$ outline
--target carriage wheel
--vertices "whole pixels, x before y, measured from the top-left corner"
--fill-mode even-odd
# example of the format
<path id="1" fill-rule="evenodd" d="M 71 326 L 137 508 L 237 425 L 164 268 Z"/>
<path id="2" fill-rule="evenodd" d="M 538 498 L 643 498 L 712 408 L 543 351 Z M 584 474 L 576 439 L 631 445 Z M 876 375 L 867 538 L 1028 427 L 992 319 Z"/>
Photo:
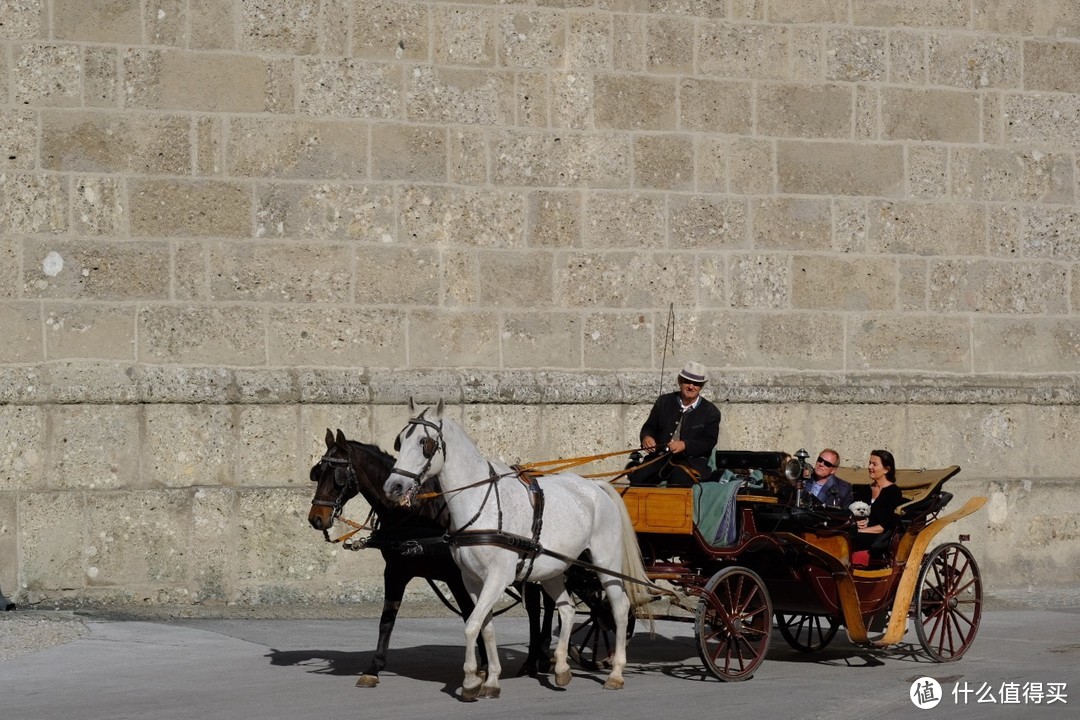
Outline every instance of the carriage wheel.
<path id="1" fill-rule="evenodd" d="M 570 640 L 568 651 L 570 658 L 581 668 L 590 671 L 596 671 L 610 666 L 609 660 L 615 650 L 615 624 L 613 614 L 598 583 L 595 592 L 580 593 L 576 590 L 570 590 L 571 598 L 575 604 L 576 617 Z M 636 619 L 631 609 L 626 627 L 627 643 L 633 635 Z"/>
<path id="2" fill-rule="evenodd" d="M 947 662 L 959 659 L 969 648 L 976 634 L 981 619 L 982 589 L 979 569 L 970 551 L 960 543 L 947 543 L 937 547 L 926 557 L 921 568 L 914 603 L 915 625 L 919 641 L 926 652 L 936 662 Z"/>
<path id="3" fill-rule="evenodd" d="M 772 614 L 771 602 L 763 582 L 757 574 L 746 568 L 728 567 L 717 572 L 704 587 L 705 595 L 700 601 L 696 612 L 695 629 L 700 657 L 712 674 L 724 682 L 748 679 L 765 658 L 771 632 Z"/>
<path id="4" fill-rule="evenodd" d="M 827 616 L 808 614 L 793 614 L 777 612 L 775 616 L 780 633 L 787 643 L 797 651 L 810 654 L 823 650 L 830 643 L 837 633 L 839 625 L 837 619 L 831 616 Z"/>

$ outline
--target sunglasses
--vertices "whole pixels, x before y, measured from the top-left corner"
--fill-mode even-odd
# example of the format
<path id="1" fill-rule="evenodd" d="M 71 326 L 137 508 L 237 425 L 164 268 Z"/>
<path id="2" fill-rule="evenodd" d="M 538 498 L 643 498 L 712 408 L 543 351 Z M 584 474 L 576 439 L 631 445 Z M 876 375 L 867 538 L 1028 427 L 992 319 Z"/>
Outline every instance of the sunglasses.
<path id="1" fill-rule="evenodd" d="M 819 456 L 816 461 L 816 462 L 825 466 L 831 469 L 837 467 L 837 465 L 828 461 L 823 458 Z"/>

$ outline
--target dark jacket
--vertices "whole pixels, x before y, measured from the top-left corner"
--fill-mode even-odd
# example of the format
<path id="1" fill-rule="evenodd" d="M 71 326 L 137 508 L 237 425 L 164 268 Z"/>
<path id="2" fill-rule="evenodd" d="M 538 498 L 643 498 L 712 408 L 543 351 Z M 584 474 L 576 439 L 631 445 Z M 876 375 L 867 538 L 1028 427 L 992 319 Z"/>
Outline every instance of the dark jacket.
<path id="1" fill-rule="evenodd" d="M 893 484 L 883 488 L 879 493 L 877 499 L 871 503 L 871 509 L 867 525 L 871 527 L 879 524 L 887 531 L 894 529 L 899 522 L 899 518 L 895 513 L 896 509 L 906 501 L 898 485 Z M 860 486 L 860 499 L 870 503 L 871 491 L 870 486 Z"/>
<path id="2" fill-rule="evenodd" d="M 829 506 L 847 509 L 854 500 L 851 484 L 831 474 L 823 486 L 820 496 L 810 495 L 823 504 Z M 805 492 L 816 482 L 812 477 Z"/>
<path id="3" fill-rule="evenodd" d="M 685 456 L 689 458 L 700 458 L 709 459 L 717 443 L 721 416 L 720 410 L 712 403 L 701 397 L 698 406 L 684 414 L 680 430 L 680 440 L 686 443 Z M 658 397 L 641 429 L 639 437 L 651 436 L 656 442 L 658 448 L 663 448 L 672 438 L 677 423 L 682 415 L 678 392 L 671 392 Z"/>

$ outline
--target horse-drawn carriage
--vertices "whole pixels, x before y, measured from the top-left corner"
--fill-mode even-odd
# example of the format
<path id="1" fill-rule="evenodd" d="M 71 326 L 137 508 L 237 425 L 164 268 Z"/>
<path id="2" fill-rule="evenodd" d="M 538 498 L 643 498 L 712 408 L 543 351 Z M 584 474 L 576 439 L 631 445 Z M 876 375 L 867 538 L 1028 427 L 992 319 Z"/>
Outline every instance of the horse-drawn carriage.
<path id="1" fill-rule="evenodd" d="M 500 668 L 489 616 L 497 598 L 515 579 L 539 582 L 560 604 L 560 636 L 554 666 L 557 685 L 569 683 L 568 656 L 587 668 L 611 667 L 605 687 L 621 688 L 626 646 L 636 613 L 693 622 L 700 656 L 710 672 L 722 680 L 746 680 L 764 660 L 775 621 L 781 636 L 796 650 L 811 653 L 825 648 L 843 624 L 852 643 L 877 648 L 899 643 L 911 618 L 922 649 L 935 661 L 957 660 L 971 645 L 980 623 L 982 593 L 979 567 L 961 539 L 929 549 L 931 540 L 947 525 L 978 510 L 987 499 L 975 496 L 953 513 L 940 514 L 952 497 L 942 486 L 960 469 L 896 471 L 905 500 L 885 550 L 862 563 L 853 562 L 849 542 L 850 512 L 805 502 L 800 479 L 809 475 L 805 452 L 717 452 L 715 479 L 685 488 L 639 487 L 586 480 L 576 475 L 509 466 L 484 458 L 458 425 L 444 416 L 441 403 L 432 415 L 415 414 L 397 439 L 398 460 L 391 469 L 384 461 L 373 474 L 385 478 L 385 496 L 405 505 L 425 496 L 445 502 L 446 541 L 476 606 L 466 621 L 464 698 L 498 697 Z M 336 441 L 328 432 L 326 454 L 311 474 L 330 490 L 312 508 L 312 525 L 333 523 L 345 501 L 360 490 L 356 478 L 358 443 L 346 444 L 340 434 Z M 475 642 L 482 634 L 490 664 L 486 675 L 478 672 Z M 861 479 L 841 467 L 836 473 L 857 485 Z M 666 601 L 668 610 L 652 612 Z"/>

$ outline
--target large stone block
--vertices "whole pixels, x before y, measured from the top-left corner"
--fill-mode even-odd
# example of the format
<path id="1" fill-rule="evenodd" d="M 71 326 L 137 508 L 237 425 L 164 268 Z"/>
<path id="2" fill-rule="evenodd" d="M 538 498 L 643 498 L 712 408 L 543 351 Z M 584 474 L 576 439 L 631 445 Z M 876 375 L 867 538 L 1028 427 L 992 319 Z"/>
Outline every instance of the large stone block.
<path id="1" fill-rule="evenodd" d="M 481 250 L 476 253 L 477 268 L 480 280 L 479 302 L 485 306 L 511 308 L 549 308 L 553 302 L 553 258 L 551 254 L 534 251 Z"/>
<path id="2" fill-rule="evenodd" d="M 790 301 L 791 283 L 791 260 L 789 256 L 780 254 L 741 254 L 732 256 L 730 260 L 731 284 L 731 306 L 737 308 L 778 309 L 788 307 Z"/>
<path id="3" fill-rule="evenodd" d="M 27 44 L 16 47 L 13 51 L 14 64 L 12 68 L 15 104 L 35 106 L 77 106 L 82 102 L 81 82 L 80 47 L 73 45 L 62 45 Z"/>
<path id="4" fill-rule="evenodd" d="M 24 293 L 25 297 L 107 300 L 168 299 L 170 283 L 169 253 L 165 244 L 154 242 L 141 243 L 84 239 L 80 241 L 27 241 L 24 247 L 23 262 Z"/>
<path id="5" fill-rule="evenodd" d="M 387 242 L 394 237 L 396 219 L 392 188 L 376 186 L 325 184 L 290 184 L 260 185 L 256 186 L 255 236 L 261 237 L 267 236 L 312 239 L 348 239 L 372 243 Z"/>
<path id="6" fill-rule="evenodd" d="M 171 49 L 160 50 L 135 47 L 127 51 L 124 57 L 126 104 L 128 108 L 224 112 L 262 112 L 268 109 L 270 74 L 268 61 L 252 55 L 204 52 L 200 53 Z"/>
<path id="7" fill-rule="evenodd" d="M 446 309 L 410 311 L 408 327 L 408 349 L 409 365 L 415 367 L 444 367 L 448 365 L 459 367 L 498 367 L 499 322 L 496 313 L 486 311 Z"/>
<path id="8" fill-rule="evenodd" d="M 752 226 L 751 234 L 753 247 L 761 249 L 830 250 L 832 243 L 832 205 L 826 200 L 799 198 L 764 198 L 751 202 Z"/>
<path id="9" fill-rule="evenodd" d="M 1068 313 L 1068 269 L 1058 263 L 1034 261 L 1030 262 L 968 259 L 934 261 L 931 265 L 929 282 L 931 310 L 940 313 L 974 312 L 1020 314 Z"/>
<path id="10" fill-rule="evenodd" d="M 134 588 L 167 586 L 171 593 L 186 594 L 190 565 L 185 550 L 191 542 L 191 494 L 185 490 L 128 492 L 115 494 L 93 493 L 87 495 L 87 545 L 83 548 L 87 585 Z"/>
<path id="11" fill-rule="evenodd" d="M 614 68 L 614 55 L 618 44 L 614 41 L 613 28 L 615 21 L 611 16 L 588 14 L 567 14 L 568 28 L 565 51 L 566 67 L 582 70 L 595 69 L 609 70 Z"/>
<path id="12" fill-rule="evenodd" d="M 45 459 L 46 414 L 42 406 L 5 404 L 0 406 L 0 492 L 26 491 L 41 487 L 44 478 L 42 472 Z M 12 511 L 8 531 L 13 538 L 15 524 L 14 509 L 15 505 L 13 496 L 11 503 L 0 503 Z M 3 510 L 0 510 L 0 527 L 4 526 Z M 4 542 L 4 532 L 0 529 L 0 543 Z"/>
<path id="13" fill-rule="evenodd" d="M 128 363 L 105 360 L 97 361 L 92 360 L 53 360 L 48 366 L 48 371 L 43 381 L 46 392 L 46 402 L 53 404 L 90 407 L 103 402 L 111 402 L 127 405 L 135 403 L 140 399 L 140 373 Z"/>
<path id="14" fill-rule="evenodd" d="M 24 492 L 17 495 L 18 511 L 18 544 L 21 562 L 19 574 L 23 590 L 47 597 L 59 590 L 85 587 L 87 580 L 85 550 L 86 546 L 87 518 L 84 494 L 75 492 Z"/>
<path id="15" fill-rule="evenodd" d="M 485 457 L 496 459 L 509 464 L 517 464 L 550 459 L 541 445 L 541 410 L 538 406 L 498 405 L 467 405 L 462 408 L 462 427 Z"/>
<path id="16" fill-rule="evenodd" d="M 1021 245 L 1024 257 L 1072 260 L 1080 260 L 1080 211 L 1067 207 L 1036 207 L 1024 209 L 1019 226 L 1022 237 Z"/>
<path id="17" fill-rule="evenodd" d="M 188 0 L 189 16 L 188 20 L 191 36 L 190 44 L 193 49 L 220 50 L 235 49 L 239 20 L 236 3 L 231 0 Z"/>
<path id="18" fill-rule="evenodd" d="M 236 484 L 245 487 L 300 486 L 307 491 L 308 477 L 297 472 L 300 466 L 298 456 L 298 434 L 299 408 L 292 405 L 247 405 L 236 408 L 234 442 L 235 461 L 233 472 Z"/>
<path id="19" fill-rule="evenodd" d="M 42 114 L 41 157 L 43 167 L 50 170 L 119 173 L 140 173 L 181 175 L 191 173 L 192 151 L 190 141 L 190 119 L 181 116 L 119 115 L 85 112 L 47 111 Z"/>
<path id="20" fill-rule="evenodd" d="M 503 366 L 510 368 L 530 368 L 543 367 L 580 368 L 582 364 L 582 323 L 577 313 L 520 310 L 504 314 L 500 343 Z"/>
<path id="21" fill-rule="evenodd" d="M 266 363 L 264 312 L 258 308 L 239 306 L 182 305 L 178 306 L 148 306 L 140 309 L 138 320 L 139 356 L 140 362 L 167 363 L 262 365 Z"/>
<path id="22" fill-rule="evenodd" d="M 847 325 L 847 370 L 902 370 L 909 371 L 970 372 L 971 367 L 970 330 L 968 319 L 934 315 L 905 315 L 874 314 L 849 317 Z"/>
<path id="23" fill-rule="evenodd" d="M 0 335 L 6 339 L 0 346 L 0 363 L 39 363 L 45 360 L 41 321 L 41 308 L 35 303 L 10 300 L 0 303 Z"/>
<path id="24" fill-rule="evenodd" d="M 493 67 L 496 63 L 496 13 L 490 8 L 446 6 L 440 4 L 432 8 L 432 49 L 435 62 L 441 64 L 456 64 Z"/>
<path id="25" fill-rule="evenodd" d="M 949 154 L 948 147 L 943 145 L 920 145 L 907 146 L 906 151 L 907 185 L 909 195 L 918 198 L 939 199 L 947 196 L 949 192 L 948 158 Z"/>
<path id="26" fill-rule="evenodd" d="M 583 320 L 583 362 L 586 367 L 610 369 L 631 367 L 646 368 L 653 366 L 652 350 L 654 331 L 652 316 L 634 312 L 612 312 L 588 313 Z"/>
<path id="27" fill-rule="evenodd" d="M 68 207 L 69 203 L 67 178 L 61 176 L 37 174 L 0 174 L 0 234 L 10 233 L 21 234 L 58 234 L 68 231 Z"/>
<path id="28" fill-rule="evenodd" d="M 777 145 L 777 168 L 778 190 L 783 193 L 898 196 L 903 193 L 904 178 L 903 149 L 900 145 L 781 141 Z"/>
<path id="29" fill-rule="evenodd" d="M 438 250 L 430 248 L 392 247 L 357 247 L 355 301 L 362 305 L 390 305 L 400 303 L 406 297 L 414 305 L 437 305 L 439 301 L 440 283 L 440 255 Z"/>
<path id="30" fill-rule="evenodd" d="M 52 28 L 54 37 L 58 39 L 101 43 L 136 44 L 142 41 L 141 0 L 52 0 Z"/>
<path id="31" fill-rule="evenodd" d="M 191 501 L 192 525 L 190 543 L 185 553 L 189 564 L 187 582 L 191 593 L 190 602 L 205 602 L 210 601 L 225 602 L 235 599 L 235 573 L 232 566 L 234 553 L 222 550 L 234 547 L 238 537 L 237 524 L 237 501 L 235 490 L 211 487 L 199 487 L 193 491 Z"/>
<path id="32" fill-rule="evenodd" d="M 898 278 L 898 309 L 905 312 L 924 312 L 928 310 L 928 297 L 927 286 L 928 270 L 927 261 L 920 259 L 900 259 L 897 266 Z"/>
<path id="33" fill-rule="evenodd" d="M 207 404 L 152 404 L 145 407 L 146 438 L 142 450 L 142 471 L 151 485 L 174 488 L 198 486 L 207 487 L 233 485 L 233 459 L 235 440 L 233 412 L 227 407 Z"/>
<path id="34" fill-rule="evenodd" d="M 852 87 L 842 85 L 812 85 L 770 84 L 760 86 L 757 95 L 757 134 L 787 137 L 831 138 L 850 138 L 852 126 Z"/>
<path id="35" fill-rule="evenodd" d="M 698 25 L 697 36 L 698 40 L 697 63 L 698 73 L 706 75 L 763 80 L 782 80 L 790 78 L 790 67 L 788 62 L 790 38 L 789 28 L 779 25 L 737 24 L 718 21 L 704 20 Z"/>
<path id="36" fill-rule="evenodd" d="M 1031 40 L 1025 40 L 1023 50 L 1024 75 L 1023 86 L 1028 90 L 1062 92 L 1075 94 L 1080 93 L 1080 75 L 1076 71 L 1080 64 L 1080 45 L 1074 42 L 1062 42 Z"/>
<path id="37" fill-rule="evenodd" d="M 840 258 L 817 255 L 800 255 L 793 258 L 791 301 L 794 308 L 866 311 L 886 311 L 896 309 L 897 278 L 896 263 L 892 258 L 862 258 L 858 259 Z"/>
<path id="38" fill-rule="evenodd" d="M 593 188 L 629 188 L 632 169 L 632 152 L 630 139 L 623 134 L 569 134 L 529 131 L 505 131 L 493 134 L 490 154 L 493 164 L 493 175 L 496 185 L 543 186 L 587 186 Z"/>
<path id="39" fill-rule="evenodd" d="M 48 35 L 48 11 L 45 0 L 11 0 L 0 7 L 0 38 L 7 40 L 20 40 L 42 38 Z"/>
<path id="40" fill-rule="evenodd" d="M 581 229 L 583 225 L 581 211 L 583 200 L 581 191 L 537 190 L 526 195 L 526 204 L 527 244 L 531 247 L 582 247 Z"/>
<path id="41" fill-rule="evenodd" d="M 0 556 L 14 560 L 0 564 L 0 590 L 10 599 L 18 597 L 17 592 L 20 588 L 19 582 L 20 567 L 17 561 L 18 553 L 17 493 L 0 490 Z"/>
<path id="42" fill-rule="evenodd" d="M 49 359 L 68 358 L 93 358 L 135 361 L 135 312 L 133 307 L 83 304 L 49 304 L 45 324 L 46 351 Z"/>
<path id="43" fill-rule="evenodd" d="M 666 204 L 664 196 L 653 194 L 606 192 L 586 192 L 582 244 L 585 248 L 629 248 L 658 249 L 666 247 Z"/>
<path id="44" fill-rule="evenodd" d="M 719 401 L 714 395 L 713 400 L 721 410 L 722 418 L 718 447 L 724 449 L 734 449 L 768 451 L 781 451 L 793 454 L 797 449 L 808 445 L 808 434 L 807 409 L 803 406 L 795 404 L 744 404 Z"/>
<path id="45" fill-rule="evenodd" d="M 631 130 L 675 131 L 677 123 L 676 106 L 675 102 L 677 86 L 674 79 L 632 75 L 598 74 L 594 79 L 594 108 L 595 120 L 597 128 L 613 128 Z"/>
<path id="46" fill-rule="evenodd" d="M 694 152 L 692 140 L 689 135 L 649 135 L 634 138 L 634 183 L 636 187 L 671 190 L 691 190 L 694 186 Z"/>
<path id="47" fill-rule="evenodd" d="M 475 251 L 463 249 L 450 249 L 441 252 L 440 265 L 441 278 L 440 283 L 442 290 L 440 296 L 441 304 L 448 307 L 461 306 L 474 306 L 480 304 L 481 276 L 479 268 L 478 255 Z"/>
<path id="48" fill-rule="evenodd" d="M 186 236 L 251 237 L 251 190 L 248 185 L 238 182 L 203 180 L 168 180 L 149 179 L 130 181 L 129 186 L 130 222 L 132 236 L 165 237 Z"/>
<path id="49" fill-rule="evenodd" d="M 119 179 L 114 177 L 90 176 L 75 177 L 71 199 L 73 228 L 81 236 L 119 236 L 125 226 L 126 216 L 123 188 Z"/>
<path id="50" fill-rule="evenodd" d="M 645 29 L 646 72 L 660 74 L 690 74 L 694 73 L 695 21 L 690 18 L 668 17 L 647 17 Z"/>
<path id="51" fill-rule="evenodd" d="M 405 98 L 405 112 L 407 117 L 415 122 L 489 125 L 510 125 L 514 123 L 515 112 L 514 99 L 514 76 L 505 72 L 466 68 L 441 68 L 430 66 L 418 66 L 409 73 Z M 546 108 L 541 123 L 546 126 Z"/>
<path id="52" fill-rule="evenodd" d="M 498 58 L 501 66 L 538 69 L 561 68 L 564 64 L 566 39 L 565 15 L 545 10 L 527 10 L 502 12 L 497 18 Z"/>
<path id="53" fill-rule="evenodd" d="M 398 193 L 398 237 L 411 243 L 467 247 L 491 247 L 516 248 L 524 245 L 525 216 L 525 201 L 523 195 L 514 190 L 458 188 L 431 186 L 405 186 Z"/>
<path id="54" fill-rule="evenodd" d="M 352 56 L 378 60 L 398 59 L 407 61 L 422 62 L 428 61 L 430 48 L 428 28 L 431 8 L 427 6 L 400 0 L 391 0 L 383 2 L 351 2 Z"/>
<path id="55" fill-rule="evenodd" d="M 856 25 L 879 26 L 954 27 L 961 28 L 966 27 L 969 19 L 969 8 L 966 0 L 852 0 L 851 17 Z"/>
<path id="56" fill-rule="evenodd" d="M 109 490 L 142 486 L 146 482 L 139 474 L 139 445 L 141 416 L 137 406 L 113 405 L 63 405 L 49 409 L 49 426 L 46 466 L 46 487 L 58 489 Z"/>
<path id="57" fill-rule="evenodd" d="M 974 372 L 1009 373 L 1070 373 L 1076 368 L 1080 357 L 1080 324 L 1073 318 L 1047 318 L 999 319 L 991 320 L 979 318 L 975 320 L 973 327 Z"/>
<path id="58" fill-rule="evenodd" d="M 646 19 L 639 14 L 617 13 L 612 16 L 612 63 L 615 70 L 625 72 L 643 72 L 647 55 L 645 49 L 645 33 Z"/>
<path id="59" fill-rule="evenodd" d="M 927 41 L 924 33 L 899 30 L 890 32 L 888 36 L 889 48 L 889 66 L 888 77 L 891 82 L 908 85 L 925 85 L 928 69 L 926 45 Z"/>
<path id="60" fill-rule="evenodd" d="M 1072 0 L 1048 0 L 1038 3 L 1032 3 L 1025 0 L 974 0 L 972 8 L 972 23 L 975 30 L 1003 34 L 1014 34 L 1022 36 L 1080 37 L 1080 7 Z"/>
<path id="61" fill-rule="evenodd" d="M 452 183 L 466 185 L 485 185 L 489 183 L 488 141 L 487 134 L 481 130 L 459 127 L 448 132 L 448 180 Z"/>
<path id="62" fill-rule="evenodd" d="M 828 31 L 825 38 L 826 46 L 826 63 L 825 76 L 828 81 L 854 82 L 882 82 L 887 76 L 888 38 L 886 32 L 865 28 L 835 28 Z"/>
<path id="63" fill-rule="evenodd" d="M 870 227 L 866 245 L 867 249 L 876 253 L 932 255 L 980 255 L 984 253 L 987 228 L 984 209 L 977 204 L 905 202 L 871 202 L 869 214 Z"/>
<path id="64" fill-rule="evenodd" d="M 14 299 L 18 297 L 21 271 L 20 262 L 21 242 L 12 237 L 6 236 L 0 236 L 0 298 L 9 299 Z"/>
<path id="65" fill-rule="evenodd" d="M 668 205 L 668 230 L 670 234 L 670 246 L 677 249 L 696 248 L 712 250 L 746 247 L 748 234 L 747 202 L 740 198 L 719 197 L 712 195 L 675 195 L 670 197 Z"/>
<path id="66" fill-rule="evenodd" d="M 844 318 L 838 313 L 816 313 L 813 322 L 807 322 L 805 315 L 790 313 L 777 314 L 763 314 L 755 316 L 749 324 L 750 334 L 746 341 L 749 364 L 758 367 L 792 367 L 802 369 L 833 371 L 843 367 L 844 355 Z"/>
<path id="67" fill-rule="evenodd" d="M 928 39 L 929 79 L 931 84 L 977 89 L 990 88 L 1019 88 L 1021 84 L 1021 40 L 996 36 L 980 36 L 944 34 L 931 34 Z"/>
<path id="68" fill-rule="evenodd" d="M 1007 142 L 1040 145 L 1055 148 L 1069 147 L 1080 148 L 1080 94 L 1040 94 L 1009 94 L 1005 96 L 1003 114 L 1007 119 L 1004 128 L 1004 138 Z"/>
<path id="69" fill-rule="evenodd" d="M 1037 462 L 1030 449 L 1031 408 L 1022 406 L 976 405 L 931 406 L 909 405 L 905 412 L 910 448 L 903 459 L 897 458 L 898 465 L 942 467 L 954 464 L 961 466 L 965 475 L 1030 476 L 1034 474 L 1033 463 Z"/>
<path id="70" fill-rule="evenodd" d="M 326 573 L 333 560 L 324 542 L 315 535 L 305 519 L 310 505 L 310 482 L 304 488 L 261 488 L 245 490 L 238 493 L 237 510 L 238 531 L 232 567 L 235 579 L 240 582 L 258 581 L 262 583 L 290 580 L 304 580 Z"/>
<path id="71" fill-rule="evenodd" d="M 672 302 L 677 306 L 692 306 L 695 288 L 683 279 L 693 276 L 694 258 L 683 254 L 618 251 L 590 253 L 569 252 L 556 258 L 556 304 L 562 307 L 575 308 L 607 307 L 612 308 L 635 308 L 652 307 Z"/>
<path id="72" fill-rule="evenodd" d="M 298 55 L 314 54 L 318 49 L 318 38 L 320 7 L 320 0 L 293 0 L 288 3 L 280 3 L 269 0 L 241 0 L 239 7 L 240 48 L 244 51 Z"/>
<path id="73" fill-rule="evenodd" d="M 956 148 L 951 153 L 952 196 L 977 200 L 1070 203 L 1075 200 L 1074 181 L 1076 169 L 1067 156 L 1059 153 L 1007 148 Z"/>
<path id="74" fill-rule="evenodd" d="M 417 182 L 442 182 L 446 180 L 447 166 L 447 129 L 435 126 L 407 126 L 377 125 L 372 128 L 371 175 L 375 180 L 403 180 Z"/>
<path id="75" fill-rule="evenodd" d="M 753 127 L 753 105 L 752 96 L 753 86 L 747 82 L 715 80 L 703 78 L 681 78 L 678 85 L 680 115 L 679 120 L 681 129 L 700 132 L 750 135 Z"/>
<path id="76" fill-rule="evenodd" d="M 541 450 L 542 459 L 578 458 L 639 447 L 638 432 L 647 415 L 647 409 L 640 417 L 635 414 L 627 416 L 627 408 L 615 405 L 551 405 L 542 407 Z M 621 471 L 629 459 L 627 454 L 592 462 L 569 470 L 580 475 Z"/>
<path id="77" fill-rule="evenodd" d="M 228 126 L 226 172 L 231 175 L 240 176 L 327 180 L 364 178 L 367 174 L 368 124 L 351 121 L 325 121 L 269 118 L 232 118 Z"/>
<path id="78" fill-rule="evenodd" d="M 267 340 L 269 361 L 272 365 L 324 365 L 354 367 L 400 367 L 406 365 L 406 323 L 404 310 L 398 309 L 371 309 L 350 307 L 336 308 L 303 306 L 275 308 L 269 312 Z"/>
<path id="79" fill-rule="evenodd" d="M 36 124 L 36 116 L 32 111 L 16 109 L 0 109 L 0 168 L 11 170 L 29 170 L 34 168 L 38 151 Z"/>
<path id="80" fill-rule="evenodd" d="M 188 17 L 186 0 L 157 0 L 156 5 L 156 12 L 147 12 L 143 19 L 143 26 L 144 36 L 149 44 L 182 47 L 188 47 Z"/>
<path id="81" fill-rule="evenodd" d="M 970 92 L 943 90 L 929 90 L 906 88 L 884 88 L 881 92 L 881 110 L 883 138 L 890 140 L 911 140 L 974 143 L 980 141 L 981 117 L 978 96 Z"/>
<path id="82" fill-rule="evenodd" d="M 351 299 L 352 251 L 349 247 L 320 244 L 270 243 L 232 243 L 214 243 L 208 247 L 208 262 L 211 269 L 209 287 L 211 300 L 238 300 L 286 303 L 344 303 Z"/>

